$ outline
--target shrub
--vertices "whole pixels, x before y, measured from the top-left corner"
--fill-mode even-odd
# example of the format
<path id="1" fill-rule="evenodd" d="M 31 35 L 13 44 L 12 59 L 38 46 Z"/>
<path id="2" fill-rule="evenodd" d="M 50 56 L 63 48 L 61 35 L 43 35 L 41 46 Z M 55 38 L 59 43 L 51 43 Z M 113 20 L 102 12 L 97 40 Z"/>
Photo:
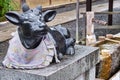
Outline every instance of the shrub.
<path id="1" fill-rule="evenodd" d="M 11 10 L 15 10 L 17 7 L 18 9 L 18 7 L 17 3 L 13 0 L 0 0 L 0 22 L 3 21 L 5 21 L 5 16 L 4 16 L 6 12 L 10 11 Z"/>

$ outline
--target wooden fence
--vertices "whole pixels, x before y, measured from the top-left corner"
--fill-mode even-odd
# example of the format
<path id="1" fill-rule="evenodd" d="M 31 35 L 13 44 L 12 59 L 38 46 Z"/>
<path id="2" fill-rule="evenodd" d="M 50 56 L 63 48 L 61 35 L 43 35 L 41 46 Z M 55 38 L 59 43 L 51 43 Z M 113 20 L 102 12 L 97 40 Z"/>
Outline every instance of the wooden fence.
<path id="1" fill-rule="evenodd" d="M 67 4 L 72 3 L 78 1 L 76 0 L 26 0 L 30 7 L 32 8 L 37 6 L 38 5 L 42 5 L 44 7 L 53 6 Z M 19 5 L 20 1 L 21 0 L 16 0 L 14 1 L 18 2 Z M 82 1 L 86 1 L 84 0 L 79 0 Z"/>
<path id="2" fill-rule="evenodd" d="M 69 3 L 68 4 L 72 2 L 75 2 L 77 0 L 27 0 L 27 2 L 31 7 L 35 7 L 37 5 L 42 5 L 44 7 L 49 6 L 53 6 L 58 5 L 65 4 Z"/>

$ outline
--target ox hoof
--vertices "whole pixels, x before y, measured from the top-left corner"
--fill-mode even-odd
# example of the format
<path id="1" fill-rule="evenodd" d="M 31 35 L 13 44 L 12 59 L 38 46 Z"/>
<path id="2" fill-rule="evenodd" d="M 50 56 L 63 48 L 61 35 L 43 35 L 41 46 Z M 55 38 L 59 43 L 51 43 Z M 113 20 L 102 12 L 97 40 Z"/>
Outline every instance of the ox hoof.
<path id="1" fill-rule="evenodd" d="M 66 54 L 69 55 L 74 55 L 75 54 L 75 50 L 73 46 L 71 46 L 67 49 Z"/>
<path id="2" fill-rule="evenodd" d="M 64 54 L 60 53 L 59 52 L 58 57 L 59 60 L 63 59 L 63 55 Z"/>

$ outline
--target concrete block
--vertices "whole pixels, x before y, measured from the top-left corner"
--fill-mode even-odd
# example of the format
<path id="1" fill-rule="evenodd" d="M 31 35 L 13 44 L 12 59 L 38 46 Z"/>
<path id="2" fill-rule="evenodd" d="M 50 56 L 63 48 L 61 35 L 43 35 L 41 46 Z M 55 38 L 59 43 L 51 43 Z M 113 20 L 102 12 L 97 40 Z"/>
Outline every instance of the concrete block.
<path id="1" fill-rule="evenodd" d="M 89 76 L 85 78 L 87 79 L 84 80 L 95 80 L 96 67 L 95 66 L 89 70 L 88 71 L 87 73 L 86 71 L 86 76 Z"/>
<path id="2" fill-rule="evenodd" d="M 94 67 L 85 72 L 86 73 L 80 74 L 81 75 L 74 80 L 95 80 L 95 72 L 96 70 L 95 65 Z"/>
<path id="3" fill-rule="evenodd" d="M 99 49 L 97 48 L 92 47 L 88 47 L 77 45 L 75 47 L 76 54 L 73 56 L 65 56 L 65 58 L 60 62 L 62 63 L 56 64 L 51 64 L 51 65 L 47 67 L 42 69 L 26 70 L 21 70 L 9 69 L 3 68 L 1 65 L 0 70 L 0 80 L 73 80 L 80 75 L 85 73 L 85 72 L 90 70 L 92 68 L 100 61 L 99 56 Z M 1 60 L 0 60 L 0 61 L 3 61 Z M 0 58 L 1 59 L 3 58 Z"/>
<path id="4" fill-rule="evenodd" d="M 85 80 L 85 73 L 82 74 L 78 77 L 74 80 Z"/>

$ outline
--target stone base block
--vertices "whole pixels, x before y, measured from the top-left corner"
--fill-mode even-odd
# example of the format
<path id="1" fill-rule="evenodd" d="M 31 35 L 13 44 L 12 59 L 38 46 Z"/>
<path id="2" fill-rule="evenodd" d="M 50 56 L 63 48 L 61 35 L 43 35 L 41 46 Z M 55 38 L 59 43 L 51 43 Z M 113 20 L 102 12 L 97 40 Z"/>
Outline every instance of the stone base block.
<path id="1" fill-rule="evenodd" d="M 74 80 L 95 80 L 95 78 L 96 68 L 94 67 L 90 69 L 89 70 L 82 74 L 77 78 Z"/>
<path id="2" fill-rule="evenodd" d="M 76 45 L 75 48 L 76 54 L 73 56 L 65 56 L 65 58 L 60 62 L 62 63 L 56 64 L 51 64 L 51 65 L 47 67 L 42 69 L 26 70 L 21 70 L 9 69 L 3 68 L 1 65 L 0 70 L 0 80 L 75 80 L 79 75 L 84 74 L 85 74 L 87 79 L 88 78 L 91 76 L 94 78 L 96 77 L 92 75 L 96 75 L 93 72 L 95 68 L 93 67 L 98 63 L 100 59 L 99 58 L 99 49 L 97 48 L 92 47 L 88 47 Z M 87 80 L 91 80 L 93 79 L 89 79 Z M 1 60 L 0 60 L 0 61 L 3 61 Z M 85 80 L 84 78 L 83 80 Z M 3 58 L 0 58 L 1 59 Z"/>

